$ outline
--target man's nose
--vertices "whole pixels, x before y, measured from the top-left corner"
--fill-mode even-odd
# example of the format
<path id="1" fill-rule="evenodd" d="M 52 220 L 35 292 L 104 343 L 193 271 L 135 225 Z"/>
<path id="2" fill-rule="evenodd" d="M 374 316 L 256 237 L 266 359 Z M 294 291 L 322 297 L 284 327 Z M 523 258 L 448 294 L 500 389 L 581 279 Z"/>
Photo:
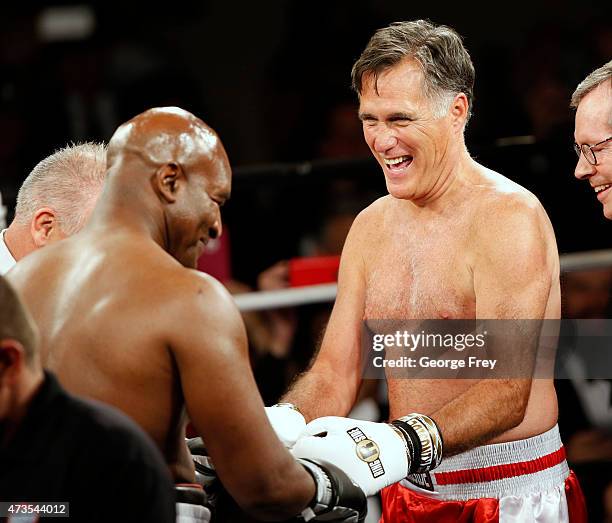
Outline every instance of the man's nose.
<path id="1" fill-rule="evenodd" d="M 222 232 L 222 223 L 221 218 L 220 211 L 221 210 L 217 209 L 215 218 L 212 224 L 209 228 L 208 235 L 210 239 L 215 239 L 221 236 Z"/>
<path id="2" fill-rule="evenodd" d="M 375 138 L 374 145 L 374 149 L 379 153 L 384 153 L 397 145 L 398 141 L 393 130 L 387 127 L 381 129 Z"/>
<path id="3" fill-rule="evenodd" d="M 591 176 L 596 172 L 596 166 L 591 164 L 587 162 L 582 152 L 578 158 L 577 166 L 576 164 L 574 175 L 577 179 L 582 180 L 586 179 Z"/>

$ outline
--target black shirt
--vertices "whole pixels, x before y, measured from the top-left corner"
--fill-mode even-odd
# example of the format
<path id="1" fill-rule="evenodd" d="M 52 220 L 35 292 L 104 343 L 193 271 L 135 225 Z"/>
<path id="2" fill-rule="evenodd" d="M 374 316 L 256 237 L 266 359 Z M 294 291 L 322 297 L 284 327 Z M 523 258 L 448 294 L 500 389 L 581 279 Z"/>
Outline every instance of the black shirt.
<path id="1" fill-rule="evenodd" d="M 26 416 L 6 448 L 0 448 L 0 502 L 69 502 L 70 521 L 123 521 L 174 522 L 175 515 L 173 482 L 159 452 L 147 435 L 133 422 L 117 410 L 101 403 L 74 397 L 63 390 L 53 375 L 45 371 L 45 380 L 33 399 Z"/>

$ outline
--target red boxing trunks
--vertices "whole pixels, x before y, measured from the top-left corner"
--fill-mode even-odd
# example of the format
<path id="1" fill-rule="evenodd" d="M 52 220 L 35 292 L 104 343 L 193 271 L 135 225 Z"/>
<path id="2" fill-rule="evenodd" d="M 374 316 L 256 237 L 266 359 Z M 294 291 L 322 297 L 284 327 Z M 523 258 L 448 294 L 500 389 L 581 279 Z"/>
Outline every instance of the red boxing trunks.
<path id="1" fill-rule="evenodd" d="M 440 466 L 430 473 L 412 475 L 382 491 L 383 511 L 381 523 L 405 522 L 410 523 L 432 522 L 441 523 L 527 523 L 587 523 L 585 502 L 578 481 L 567 465 L 564 448 L 560 439 L 558 426 L 548 431 L 532 438 L 505 443 L 485 445 L 443 460 Z"/>

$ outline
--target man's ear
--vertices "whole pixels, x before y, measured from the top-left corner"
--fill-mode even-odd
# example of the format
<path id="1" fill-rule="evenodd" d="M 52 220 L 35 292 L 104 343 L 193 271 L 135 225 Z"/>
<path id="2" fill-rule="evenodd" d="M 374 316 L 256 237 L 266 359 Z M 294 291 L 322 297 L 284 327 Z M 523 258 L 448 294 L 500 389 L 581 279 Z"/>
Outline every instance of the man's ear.
<path id="1" fill-rule="evenodd" d="M 451 105 L 450 109 L 450 113 L 453 121 L 453 125 L 462 129 L 464 128 L 469 112 L 469 103 L 467 97 L 464 93 L 458 93 L 454 98 Z"/>
<path id="2" fill-rule="evenodd" d="M 181 166 L 177 163 L 171 162 L 163 165 L 156 171 L 154 178 L 154 189 L 162 199 L 169 203 L 175 203 L 179 187 L 183 182 L 184 175 Z"/>
<path id="3" fill-rule="evenodd" d="M 25 362 L 25 350 L 21 343 L 11 338 L 0 340 L 0 379 L 3 384 L 11 384 L 15 383 L 19 376 Z"/>
<path id="4" fill-rule="evenodd" d="M 36 211 L 30 225 L 30 232 L 33 240 L 37 248 L 43 247 L 52 241 L 53 233 L 59 231 L 59 226 L 56 214 L 53 209 L 44 207 L 46 208 L 41 208 Z"/>

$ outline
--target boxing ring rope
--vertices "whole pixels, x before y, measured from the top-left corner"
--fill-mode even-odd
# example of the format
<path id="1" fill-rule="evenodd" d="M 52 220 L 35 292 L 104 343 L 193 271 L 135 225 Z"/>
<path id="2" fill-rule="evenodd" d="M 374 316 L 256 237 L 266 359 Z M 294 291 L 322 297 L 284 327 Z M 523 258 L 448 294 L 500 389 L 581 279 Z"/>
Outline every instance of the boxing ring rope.
<path id="1" fill-rule="evenodd" d="M 319 303 L 331 302 L 336 298 L 337 284 L 323 284 L 310 286 L 270 291 L 261 291 L 234 295 L 234 298 L 240 310 L 244 312 L 249 311 L 263 310 Z M 612 267 L 612 249 L 605 250 L 582 252 L 560 255 L 561 272 L 567 272 Z"/>
<path id="2" fill-rule="evenodd" d="M 238 306 L 241 311 L 250 311 L 271 309 L 316 303 L 329 302 L 335 300 L 337 289 L 337 284 L 322 284 L 309 286 L 271 291 L 260 291 L 235 295 L 234 298 Z"/>
<path id="3" fill-rule="evenodd" d="M 561 255 L 560 258 L 561 271 L 565 272 L 589 270 L 601 268 L 612 267 L 612 249 L 607 250 L 587 251 Z"/>

